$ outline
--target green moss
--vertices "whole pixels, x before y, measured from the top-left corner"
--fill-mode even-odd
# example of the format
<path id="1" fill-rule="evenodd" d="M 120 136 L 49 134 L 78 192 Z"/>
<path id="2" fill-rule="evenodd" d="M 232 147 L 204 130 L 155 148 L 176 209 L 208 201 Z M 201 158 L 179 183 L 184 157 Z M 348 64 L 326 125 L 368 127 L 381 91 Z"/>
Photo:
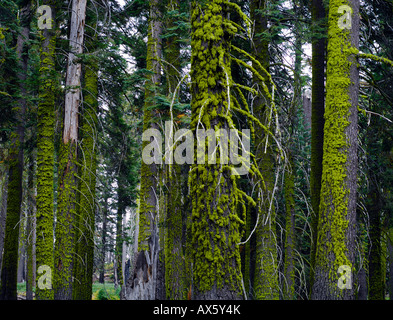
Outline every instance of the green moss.
<path id="1" fill-rule="evenodd" d="M 315 285 L 321 285 L 322 274 L 328 274 L 326 295 L 332 298 L 338 298 L 344 294 L 344 290 L 338 290 L 337 285 L 339 276 L 337 271 L 341 265 L 353 266 L 347 246 L 348 242 L 349 221 L 348 212 L 348 201 L 350 192 L 356 192 L 348 189 L 348 167 L 349 163 L 348 154 L 351 143 L 356 145 L 356 141 L 349 141 L 348 128 L 350 124 L 349 116 L 354 113 L 356 119 L 357 108 L 352 106 L 349 91 L 351 85 L 350 72 L 354 60 L 353 55 L 356 50 L 351 46 L 351 40 L 349 31 L 340 29 L 337 22 L 340 16 L 338 9 L 342 4 L 349 4 L 345 1 L 338 0 L 329 2 L 329 37 L 327 67 L 326 100 L 322 178 L 318 228 L 318 235 L 316 253 L 316 275 L 315 282 L 320 282 Z"/>
<path id="2" fill-rule="evenodd" d="M 283 297 L 287 300 L 291 300 L 295 298 L 295 270 L 294 261 L 295 239 L 294 225 L 295 203 L 294 197 L 295 193 L 294 176 L 293 169 L 294 171 L 292 158 L 290 155 L 289 162 L 292 167 L 287 169 L 285 173 L 284 189 L 285 199 L 286 212 L 285 237 L 285 249 L 284 272 L 285 280 L 283 291 Z"/>
<path id="3" fill-rule="evenodd" d="M 254 298 L 261 300 L 275 300 L 279 298 L 278 268 L 276 233 L 276 212 L 274 202 L 272 198 L 274 196 L 275 172 L 275 152 L 273 149 L 272 142 L 275 137 L 270 128 L 275 107 L 274 102 L 274 84 L 268 71 L 269 62 L 268 47 L 269 43 L 265 37 L 255 36 L 254 40 L 255 46 L 254 57 L 249 57 L 252 62 L 252 66 L 247 67 L 253 72 L 253 81 L 258 84 L 261 93 L 255 97 L 253 105 L 253 115 L 255 116 L 250 118 L 255 125 L 254 136 L 254 148 L 256 172 L 255 173 L 255 181 L 259 182 L 256 188 L 254 199 L 257 204 L 257 213 L 259 222 L 256 229 L 256 253 L 254 287 Z M 252 1 L 251 6 L 251 17 L 255 24 L 255 35 L 263 34 L 267 29 L 267 23 L 266 18 L 261 13 L 266 4 L 264 1 Z"/>
<path id="4" fill-rule="evenodd" d="M 96 210 L 96 176 L 97 162 L 96 157 L 97 147 L 96 142 L 98 119 L 97 121 L 98 103 L 98 62 L 96 56 L 90 56 L 85 65 L 83 104 L 83 109 L 81 121 L 81 142 L 79 146 L 81 155 L 79 162 L 79 200 L 76 207 L 76 239 L 79 239 L 75 246 L 75 251 L 80 258 L 75 260 L 74 265 L 74 280 L 73 295 L 74 299 L 90 300 L 92 295 L 92 285 L 94 242 L 95 214 Z M 82 238 L 78 235 L 84 235 Z"/>
<path id="5" fill-rule="evenodd" d="M 53 206 L 54 198 L 53 183 L 54 161 L 54 144 L 55 98 L 57 87 L 54 58 L 56 43 L 56 38 L 54 33 L 49 32 L 45 33 L 41 33 L 41 51 L 39 97 L 39 102 L 37 112 L 37 195 L 36 230 L 36 263 L 37 267 L 44 265 L 50 266 L 53 269 L 54 262 L 53 257 L 53 229 L 54 225 Z M 47 300 L 53 298 L 53 290 L 40 290 L 37 285 L 36 290 L 37 299 Z"/>
<path id="6" fill-rule="evenodd" d="M 7 205 L 4 240 L 4 249 L 1 274 L 1 279 L 0 298 L 7 300 L 16 300 L 17 296 L 17 278 L 19 231 L 19 225 L 22 196 L 22 178 L 21 165 L 18 160 L 17 162 L 19 151 L 18 143 L 13 143 L 10 150 L 9 161 L 9 175 Z M 20 137 L 15 136 L 16 140 Z"/>
<path id="7" fill-rule="evenodd" d="M 236 179 L 231 179 L 231 166 L 220 166 L 220 152 L 216 152 L 216 164 L 197 164 L 197 160 L 190 171 L 189 180 L 192 196 L 192 219 L 193 273 L 195 292 L 196 297 L 203 297 L 213 290 L 217 293 L 225 287 L 233 298 L 241 297 L 241 269 L 239 248 L 240 236 L 240 226 L 245 223 L 238 217 L 237 206 L 241 194 L 237 193 Z M 194 2 L 192 9 L 192 51 L 191 74 L 193 88 L 191 129 L 196 133 L 197 128 L 201 128 L 201 124 L 207 129 L 230 128 L 232 121 L 227 111 L 230 107 L 227 93 L 228 87 L 232 85 L 230 66 L 231 59 L 229 55 L 230 43 L 227 39 L 233 34 L 235 30 L 226 18 L 226 6 L 229 2 L 216 0 L 204 5 L 199 5 Z"/>
<path id="8" fill-rule="evenodd" d="M 58 201 L 55 232 L 56 236 L 54 258 L 53 286 L 55 291 L 54 295 L 55 299 L 71 299 L 72 295 L 73 258 L 75 233 L 76 201 L 77 180 L 76 179 L 76 157 L 77 153 L 76 146 L 76 142 L 70 142 L 67 144 L 60 144 L 59 169 L 60 175 L 58 190 Z"/>
<path id="9" fill-rule="evenodd" d="M 155 175 L 158 173 L 156 164 L 148 165 L 142 161 L 141 168 L 140 202 L 139 209 L 139 226 L 138 247 L 138 251 L 149 250 L 148 241 L 151 234 L 152 223 L 151 218 L 156 216 L 156 196 L 154 193 L 156 186 Z M 143 122 L 143 131 L 150 129 L 154 120 L 154 111 L 152 110 L 155 104 L 154 100 L 156 89 L 159 83 L 155 83 L 159 77 L 156 65 L 157 65 L 157 48 L 161 46 L 161 39 L 152 36 L 152 24 L 156 23 L 154 19 L 151 19 L 149 26 L 147 49 L 147 70 L 152 71 L 147 75 L 147 79 L 145 85 L 145 100 Z M 142 150 L 150 142 L 144 141 L 142 144 Z"/>

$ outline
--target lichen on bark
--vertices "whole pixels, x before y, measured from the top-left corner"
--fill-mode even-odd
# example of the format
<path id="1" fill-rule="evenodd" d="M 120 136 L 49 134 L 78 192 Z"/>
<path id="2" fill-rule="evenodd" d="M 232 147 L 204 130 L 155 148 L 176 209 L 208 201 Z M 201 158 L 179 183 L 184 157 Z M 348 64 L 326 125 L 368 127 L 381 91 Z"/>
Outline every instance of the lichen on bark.
<path id="1" fill-rule="evenodd" d="M 358 40 L 359 19 L 358 15 L 359 5 L 358 1 L 350 1 L 336 0 L 329 3 L 327 71 L 325 119 L 322 180 L 318 227 L 318 233 L 315 264 L 315 279 L 312 291 L 312 299 L 354 299 L 354 284 L 350 290 L 341 290 L 338 286 L 338 281 L 341 276 L 338 272 L 340 266 L 349 266 L 354 276 L 354 244 L 356 213 L 357 130 L 358 68 L 355 56 Z M 352 8 L 352 20 L 351 29 L 341 29 L 338 22 L 341 15 L 338 8 L 344 4 Z"/>

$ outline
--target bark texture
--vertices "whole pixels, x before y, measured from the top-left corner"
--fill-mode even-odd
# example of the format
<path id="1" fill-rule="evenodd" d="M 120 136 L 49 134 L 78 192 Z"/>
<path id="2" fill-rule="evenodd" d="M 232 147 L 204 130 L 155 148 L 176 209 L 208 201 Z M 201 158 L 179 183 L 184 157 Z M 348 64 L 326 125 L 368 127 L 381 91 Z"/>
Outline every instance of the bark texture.
<path id="1" fill-rule="evenodd" d="M 63 134 L 60 148 L 59 171 L 58 204 L 56 227 L 56 235 L 54 264 L 55 268 L 54 273 L 54 279 L 55 299 L 60 300 L 72 300 L 73 265 L 75 241 L 76 193 L 78 185 L 76 174 L 77 172 L 77 151 L 79 120 L 79 110 L 81 99 L 81 63 L 77 59 L 76 55 L 81 54 L 83 50 L 84 29 L 86 9 L 86 0 L 73 0 L 70 26 L 69 47 L 70 51 L 68 57 L 66 80 L 65 107 L 63 129 Z"/>
<path id="2" fill-rule="evenodd" d="M 323 164 L 317 242 L 315 262 L 315 276 L 312 291 L 312 299 L 354 299 L 356 288 L 354 284 L 355 242 L 357 175 L 357 110 L 359 86 L 359 73 L 355 55 L 359 44 L 359 1 L 355 0 L 347 1 L 336 0 L 329 3 L 329 31 L 327 61 L 327 90 L 325 114 Z M 343 5 L 347 6 L 351 23 L 343 25 L 341 21 L 343 14 L 339 9 Z"/>

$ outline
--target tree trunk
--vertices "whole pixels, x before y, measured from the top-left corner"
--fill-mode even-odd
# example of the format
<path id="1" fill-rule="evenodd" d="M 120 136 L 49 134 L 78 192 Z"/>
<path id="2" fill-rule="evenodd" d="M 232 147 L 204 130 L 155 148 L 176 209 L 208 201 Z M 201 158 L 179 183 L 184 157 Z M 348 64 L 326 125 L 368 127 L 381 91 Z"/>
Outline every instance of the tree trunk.
<path id="1" fill-rule="evenodd" d="M 310 285 L 312 285 L 314 279 L 315 257 L 317 239 L 320 196 L 321 184 L 323 151 L 324 131 L 325 88 L 325 78 L 326 34 L 326 28 L 324 21 L 326 15 L 323 0 L 312 0 L 311 5 L 313 32 L 314 36 L 312 40 L 312 82 L 311 105 L 311 162 L 310 185 L 312 214 L 311 217 L 311 230 L 312 234 L 311 243 L 311 254 Z"/>
<path id="2" fill-rule="evenodd" d="M 186 292 L 185 266 L 183 244 L 183 231 L 182 204 L 181 165 L 176 163 L 164 166 L 165 186 L 168 191 L 166 192 L 165 239 L 165 284 L 166 298 L 170 300 L 185 300 L 187 291 Z M 181 68 L 179 37 L 179 35 L 168 37 L 164 52 L 166 60 L 172 64 L 167 67 L 167 84 L 168 82 L 167 94 L 170 100 L 177 101 L 179 100 L 174 98 L 177 96 L 176 88 L 180 80 L 180 76 L 179 72 Z M 172 12 L 179 9 L 179 0 L 170 0 L 167 7 L 167 12 Z M 175 27 L 175 23 L 174 18 L 168 20 L 167 29 Z M 168 114 L 168 118 L 177 118 L 178 111 L 173 110 L 172 114 Z M 172 135 L 175 129 L 175 123 L 171 123 L 172 127 Z"/>
<path id="3" fill-rule="evenodd" d="M 354 299 L 356 290 L 354 283 L 355 241 L 357 174 L 357 111 L 359 84 L 359 74 L 356 59 L 353 54 L 353 48 L 358 48 L 359 42 L 359 0 L 346 1 L 334 0 L 329 2 L 329 31 L 327 61 L 327 88 L 324 135 L 323 164 L 317 242 L 315 261 L 315 276 L 312 291 L 312 299 Z M 346 24 L 342 21 L 344 14 L 339 12 L 343 5 L 352 10 L 352 14 L 348 13 L 351 19 L 346 19 Z"/>
<path id="4" fill-rule="evenodd" d="M 158 238 L 159 234 L 158 227 L 159 212 L 158 211 L 158 194 L 157 190 L 158 182 L 158 168 L 156 162 L 149 165 L 142 161 L 141 170 L 140 204 L 139 209 L 139 222 L 138 251 L 136 264 L 133 272 L 122 294 L 122 298 L 129 300 L 151 300 L 155 299 L 156 291 L 156 280 L 158 256 L 160 248 Z M 150 0 L 150 14 L 149 29 L 147 49 L 147 69 L 151 72 L 148 76 L 145 86 L 144 128 L 145 131 L 151 128 L 158 129 L 158 125 L 153 121 L 155 112 L 152 108 L 155 104 L 155 95 L 158 87 L 161 83 L 161 70 L 160 61 L 162 53 L 162 42 L 161 38 L 162 30 L 162 14 L 161 5 L 158 0 Z M 143 142 L 142 149 L 147 145 L 147 142 Z"/>
<path id="5" fill-rule="evenodd" d="M 44 29 L 41 33 L 40 77 L 39 94 L 39 101 L 37 113 L 37 200 L 36 223 L 36 267 L 37 271 L 41 266 L 49 266 L 53 271 L 53 266 L 54 216 L 53 212 L 54 192 L 54 151 L 55 96 L 56 84 L 55 71 L 56 23 L 53 23 L 52 29 Z M 53 299 L 53 290 L 47 288 L 41 289 L 38 285 L 38 281 L 39 277 L 37 275 L 36 296 L 36 300 L 46 300 Z M 43 5 L 49 5 L 52 11 L 52 17 L 55 22 L 56 6 L 56 0 L 44 0 Z"/>
<path id="6" fill-rule="evenodd" d="M 63 128 L 63 134 L 60 148 L 59 171 L 58 204 L 56 227 L 56 237 L 54 262 L 55 266 L 54 277 L 55 300 L 68 300 L 72 299 L 73 264 L 73 254 L 75 246 L 74 240 L 75 230 L 76 196 L 76 192 L 78 185 L 76 176 L 77 170 L 76 160 L 77 156 L 78 128 L 79 128 L 78 119 L 79 107 L 81 99 L 81 63 L 77 61 L 76 55 L 83 53 L 83 46 L 86 4 L 86 0 L 73 0 L 71 17 L 69 42 L 70 50 L 68 57 L 66 80 L 65 109 Z M 77 256 L 75 259 L 84 259 L 86 258 Z"/>
<path id="7" fill-rule="evenodd" d="M 73 298 L 80 300 L 90 300 L 92 296 L 92 288 L 94 253 L 94 239 L 96 203 L 97 139 L 97 130 L 98 121 L 97 117 L 98 107 L 98 60 L 94 52 L 97 46 L 96 23 L 96 16 L 90 12 L 86 18 L 89 26 L 86 30 L 85 47 L 90 53 L 85 59 L 83 101 L 83 110 L 81 118 L 81 123 L 79 151 L 79 174 L 81 178 L 79 181 L 79 198 L 76 210 L 77 214 L 76 225 L 77 225 L 76 236 L 77 242 L 75 246 L 76 255 L 80 258 L 74 260 L 74 277 L 78 280 L 73 282 Z"/>
<path id="8" fill-rule="evenodd" d="M 279 299 L 278 270 L 276 233 L 276 219 L 275 206 L 272 197 L 274 196 L 275 164 L 273 151 L 270 142 L 265 150 L 265 143 L 257 143 L 264 139 L 265 133 L 261 126 L 256 126 L 255 131 L 255 155 L 258 167 L 265 181 L 265 190 L 262 190 L 261 184 L 258 183 L 256 200 L 257 204 L 257 215 L 259 215 L 259 222 L 256 231 L 256 261 L 254 281 L 254 298 L 260 300 L 266 300 Z M 254 35 L 255 57 L 268 72 L 269 68 L 268 41 L 264 38 L 263 33 L 268 32 L 267 23 L 267 17 L 263 13 L 266 8 L 266 1 L 262 0 L 253 0 L 251 4 L 251 18 L 255 26 Z M 253 108 L 255 117 L 263 124 L 269 127 L 269 98 L 265 96 L 264 92 L 262 88 L 264 84 L 255 74 L 252 81 L 258 85 L 260 93 L 254 100 Z M 256 64 L 254 68 L 259 69 Z"/>
<path id="9" fill-rule="evenodd" d="M 384 300 L 384 274 L 382 271 L 382 267 L 381 226 L 381 202 L 379 190 L 376 180 L 376 176 L 371 172 L 370 181 L 370 187 L 367 194 L 366 206 L 370 221 L 369 240 L 369 273 L 368 300 Z"/>
<path id="10" fill-rule="evenodd" d="M 194 138 L 194 163 L 191 168 L 189 178 L 192 203 L 193 299 L 209 300 L 214 299 L 242 299 L 242 284 L 241 265 L 239 248 L 240 238 L 239 228 L 244 222 L 239 219 L 237 209 L 239 196 L 235 177 L 231 176 L 233 164 L 226 165 L 220 164 L 220 157 L 223 150 L 219 147 L 214 156 L 209 156 L 210 161 L 215 156 L 215 163 L 207 163 L 207 157 L 199 155 L 198 149 L 208 149 L 205 139 Z M 227 95 L 232 83 L 230 50 L 231 38 L 234 32 L 227 18 L 228 1 L 213 0 L 207 3 L 193 3 L 191 14 L 192 31 L 191 36 L 191 65 L 192 95 L 191 106 L 192 112 L 191 127 L 194 137 L 198 137 L 201 129 L 222 129 L 228 133 L 231 127 L 232 119 L 230 110 L 231 102 Z"/>
<path id="11" fill-rule="evenodd" d="M 115 250 L 116 268 L 115 273 L 116 271 L 116 278 L 115 287 L 119 286 L 122 287 L 124 282 L 123 277 L 122 262 L 123 258 L 123 244 L 124 240 L 123 229 L 123 217 L 125 213 L 125 207 L 123 201 L 125 195 L 122 189 L 121 183 L 118 179 L 118 208 L 116 218 L 116 241 Z"/>
<path id="12" fill-rule="evenodd" d="M 387 244 L 388 248 L 389 266 L 389 278 L 388 285 L 389 299 L 392 300 L 393 300 L 393 228 L 391 227 L 389 228 Z"/>
<path id="13" fill-rule="evenodd" d="M 22 184 L 24 161 L 25 116 L 27 104 L 27 93 L 26 84 L 28 64 L 28 50 L 27 45 L 29 38 L 31 17 L 32 17 L 30 1 L 27 1 L 20 11 L 20 21 L 22 29 L 20 34 L 18 35 L 16 47 L 20 70 L 17 74 L 19 85 L 21 98 L 17 100 L 15 108 L 18 123 L 15 132 L 12 137 L 9 159 L 9 174 L 8 189 L 7 208 L 5 230 L 4 247 L 1 276 L 0 299 L 5 300 L 17 300 L 17 281 L 18 259 L 19 235 L 19 223 L 21 214 L 22 194 Z"/>
<path id="14" fill-rule="evenodd" d="M 4 183 L 1 190 L 2 194 L 1 200 L 2 200 L 0 208 L 0 277 L 1 275 L 2 264 L 3 258 L 3 251 L 4 245 L 6 216 L 7 206 L 7 202 L 8 182 L 8 168 L 6 168 L 5 171 Z"/>
<path id="15" fill-rule="evenodd" d="M 102 225 L 103 223 L 102 229 L 101 240 L 102 238 L 101 247 L 101 253 L 100 257 L 101 261 L 100 264 L 99 283 L 104 283 L 105 281 L 105 273 L 106 249 L 107 243 L 106 245 L 107 240 L 106 239 L 107 231 L 107 227 L 108 207 L 108 197 L 106 196 L 104 202 L 103 214 L 103 218 Z"/>
<path id="16" fill-rule="evenodd" d="M 34 271 L 34 259 L 35 237 L 35 226 L 36 200 L 34 179 L 35 167 L 35 160 L 31 150 L 29 161 L 28 174 L 28 194 L 27 198 L 28 204 L 27 214 L 26 241 L 26 292 L 26 300 L 33 300 Z"/>

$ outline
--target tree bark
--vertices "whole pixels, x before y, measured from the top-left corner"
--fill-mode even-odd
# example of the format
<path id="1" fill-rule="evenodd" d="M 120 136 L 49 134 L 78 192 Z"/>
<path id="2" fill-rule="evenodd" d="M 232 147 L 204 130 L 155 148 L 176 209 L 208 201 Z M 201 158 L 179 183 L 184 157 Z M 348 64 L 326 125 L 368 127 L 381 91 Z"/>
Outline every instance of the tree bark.
<path id="1" fill-rule="evenodd" d="M 278 270 L 277 248 L 276 235 L 276 217 L 274 201 L 271 199 L 274 195 L 275 171 L 275 156 L 270 142 L 265 150 L 265 143 L 261 143 L 265 136 L 265 132 L 258 124 L 255 128 L 255 150 L 254 152 L 259 169 L 265 181 L 265 190 L 262 190 L 261 183 L 258 183 L 256 199 L 257 205 L 257 214 L 259 217 L 259 222 L 256 231 L 256 261 L 254 281 L 254 298 L 260 300 L 273 300 L 279 299 Z M 269 56 L 268 49 L 269 43 L 264 36 L 264 33 L 268 32 L 268 25 L 267 16 L 263 13 L 267 4 L 265 0 L 253 0 L 251 3 L 251 18 L 254 24 L 254 37 L 255 57 L 268 72 L 269 70 Z M 262 81 L 254 75 L 253 80 L 256 84 L 260 93 L 254 100 L 253 108 L 255 117 L 265 126 L 269 126 L 269 98 L 264 94 Z M 256 64 L 254 67 L 261 72 Z"/>
<path id="2" fill-rule="evenodd" d="M 20 18 L 22 30 L 17 39 L 16 49 L 20 69 L 17 75 L 21 98 L 17 100 L 15 108 L 18 124 L 12 138 L 11 147 L 9 158 L 9 173 L 7 207 L 5 230 L 4 247 L 1 276 L 0 299 L 5 300 L 17 300 L 17 281 L 18 259 L 19 237 L 19 223 L 21 214 L 22 192 L 22 184 L 24 161 L 25 118 L 27 103 L 27 93 L 26 84 L 28 64 L 28 52 L 27 43 L 29 39 L 31 15 L 31 4 L 28 0 L 21 9 L 20 14 Z"/>
<path id="3" fill-rule="evenodd" d="M 54 193 L 54 156 L 55 104 L 56 78 L 55 74 L 56 20 L 56 0 L 44 0 L 42 4 L 50 6 L 52 13 L 53 24 L 52 29 L 45 29 L 41 31 L 40 77 L 39 92 L 40 99 L 38 104 L 37 115 L 37 199 L 36 224 L 36 268 L 47 265 L 53 270 L 54 217 L 53 209 Z M 37 300 L 46 300 L 53 299 L 53 290 L 49 289 L 40 289 L 37 282 L 35 291 Z"/>
<path id="4" fill-rule="evenodd" d="M 312 285 L 314 279 L 315 257 L 317 238 L 320 197 L 322 169 L 324 130 L 325 91 L 325 69 L 326 47 L 326 27 L 324 23 L 326 16 L 323 0 L 312 0 L 311 5 L 313 32 L 314 36 L 312 40 L 312 82 L 311 105 L 311 162 L 310 185 L 312 214 L 311 217 L 311 230 L 312 234 L 311 243 L 311 254 L 310 285 Z"/>
<path id="5" fill-rule="evenodd" d="M 241 222 L 237 212 L 238 198 L 236 179 L 232 176 L 231 164 L 226 165 L 220 164 L 220 154 L 222 150 L 218 148 L 215 155 L 217 163 L 207 163 L 207 157 L 198 156 L 198 149 L 202 148 L 206 149 L 207 142 L 194 138 L 194 163 L 191 167 L 189 179 L 192 198 L 192 223 L 193 285 L 192 299 L 203 300 L 218 299 L 241 299 L 243 295 L 240 254 L 239 250 L 240 236 L 239 230 Z M 191 66 L 192 94 L 191 107 L 192 111 L 191 128 L 195 138 L 202 128 L 211 129 L 222 129 L 228 132 L 231 127 L 231 101 L 228 97 L 228 91 L 232 85 L 230 47 L 234 32 L 228 19 L 228 1 L 213 0 L 207 3 L 201 3 L 193 2 L 191 17 L 192 32 L 191 37 Z"/>
<path id="6" fill-rule="evenodd" d="M 160 212 L 158 210 L 158 194 L 157 189 L 158 183 L 158 168 L 157 163 L 147 164 L 142 161 L 141 168 L 141 179 L 139 217 L 138 252 L 135 268 L 122 293 L 122 299 L 133 300 L 154 300 L 156 297 L 156 282 L 158 255 L 160 250 L 159 245 L 159 236 L 158 221 Z M 150 14 L 147 50 L 147 69 L 151 72 L 148 76 L 145 86 L 145 100 L 143 126 L 144 131 L 151 128 L 158 129 L 158 125 L 153 121 L 156 112 L 152 109 L 155 104 L 155 98 L 156 92 L 161 83 L 161 68 L 160 61 L 162 54 L 162 42 L 161 38 L 162 30 L 162 11 L 160 2 L 157 0 L 150 0 Z M 147 145 L 147 142 L 143 142 L 142 149 Z"/>
<path id="7" fill-rule="evenodd" d="M 54 262 L 55 266 L 54 275 L 55 300 L 68 300 L 72 299 L 73 266 L 73 254 L 75 246 L 74 240 L 75 232 L 76 192 L 78 185 L 76 176 L 77 170 L 77 154 L 78 132 L 79 125 L 78 120 L 81 97 L 81 64 L 77 59 L 76 55 L 81 54 L 83 50 L 84 31 L 86 7 L 86 0 L 73 0 L 70 27 L 69 45 L 70 49 L 68 56 L 66 82 L 65 107 L 63 129 L 63 134 L 60 148 L 59 171 L 58 206 L 56 228 L 56 237 Z M 74 259 L 86 259 L 78 256 Z"/>
<path id="8" fill-rule="evenodd" d="M 35 223 L 36 203 L 35 199 L 36 199 L 34 179 L 35 169 L 35 158 L 31 151 L 29 160 L 28 175 L 28 190 L 27 201 L 28 201 L 26 229 L 26 300 L 33 300 L 34 271 L 35 267 L 34 260 L 35 238 Z"/>
<path id="9" fill-rule="evenodd" d="M 94 255 L 94 232 L 95 228 L 96 200 L 97 144 L 97 127 L 98 121 L 97 117 L 98 107 L 98 78 L 99 64 L 98 59 L 95 55 L 95 51 L 97 46 L 96 21 L 97 18 L 88 9 L 89 13 L 86 18 L 88 26 L 86 29 L 86 34 L 84 46 L 89 53 L 85 58 L 84 72 L 83 109 L 80 118 L 80 143 L 78 147 L 79 168 L 79 193 L 78 202 L 76 210 L 77 214 L 77 218 L 75 222 L 77 226 L 75 250 L 76 254 L 79 258 L 74 260 L 74 276 L 76 280 L 73 284 L 73 298 L 81 300 L 90 300 L 92 296 L 92 287 Z"/>
<path id="10" fill-rule="evenodd" d="M 356 290 L 354 285 L 355 243 L 357 176 L 357 110 L 359 86 L 359 73 L 356 59 L 354 53 L 359 45 L 359 0 L 343 1 L 335 0 L 329 2 L 329 30 L 327 62 L 327 90 L 325 114 L 323 163 L 317 243 L 315 261 L 315 276 L 311 294 L 312 299 L 354 299 Z M 341 5 L 347 5 L 350 9 L 351 23 L 342 24 L 343 13 L 339 13 Z"/>
<path id="11" fill-rule="evenodd" d="M 103 212 L 102 229 L 101 237 L 102 241 L 101 243 L 100 264 L 99 283 L 104 283 L 105 281 L 105 276 L 106 246 L 107 246 L 106 242 L 107 242 L 106 238 L 107 232 L 108 202 L 108 198 L 109 197 L 105 196 Z"/>

